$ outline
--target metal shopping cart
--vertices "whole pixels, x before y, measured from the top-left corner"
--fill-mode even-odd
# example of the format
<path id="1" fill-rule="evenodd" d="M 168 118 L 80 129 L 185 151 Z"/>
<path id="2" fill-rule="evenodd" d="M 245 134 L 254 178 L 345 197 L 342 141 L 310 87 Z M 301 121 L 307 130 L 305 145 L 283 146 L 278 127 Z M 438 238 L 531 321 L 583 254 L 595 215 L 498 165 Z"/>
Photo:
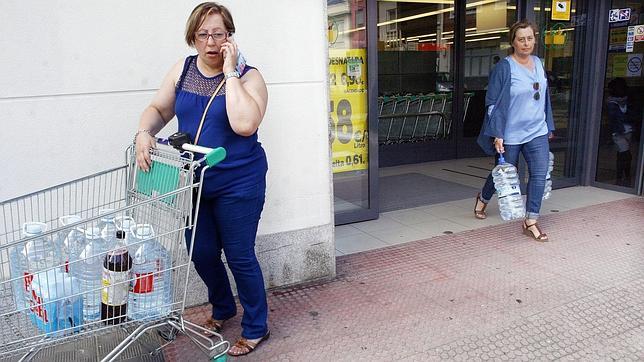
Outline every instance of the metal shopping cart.
<path id="1" fill-rule="evenodd" d="M 136 165 L 133 145 L 127 149 L 125 165 L 0 203 L 0 360 L 11 359 L 30 360 L 45 348 L 124 330 L 128 336 L 110 352 L 99 356 L 104 361 L 112 361 L 148 332 L 154 330 L 166 331 L 166 340 L 155 352 L 169 344 L 177 333 L 186 335 L 213 360 L 224 360 L 230 344 L 222 336 L 183 319 L 195 232 L 187 249 L 184 242 L 184 230 L 196 228 L 201 188 L 195 173 L 203 175 L 206 170 L 225 158 L 225 149 L 210 149 L 189 144 L 184 136 L 172 135 L 172 147 L 162 145 L 151 151 L 152 165 L 149 172 L 142 172 Z M 116 255 L 120 258 L 120 270 L 114 269 Z M 207 337 L 203 332 L 210 332 L 212 338 Z M 205 155 L 195 160 L 197 154 Z"/>

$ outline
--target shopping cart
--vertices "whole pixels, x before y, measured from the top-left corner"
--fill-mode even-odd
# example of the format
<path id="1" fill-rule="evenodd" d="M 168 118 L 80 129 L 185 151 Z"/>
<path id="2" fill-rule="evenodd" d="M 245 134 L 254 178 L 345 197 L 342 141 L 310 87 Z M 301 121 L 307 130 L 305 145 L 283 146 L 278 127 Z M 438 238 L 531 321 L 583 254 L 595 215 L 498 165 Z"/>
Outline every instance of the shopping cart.
<path id="1" fill-rule="evenodd" d="M 177 333 L 184 334 L 215 361 L 224 360 L 230 344 L 222 336 L 184 319 L 194 232 L 188 248 L 185 243 L 184 230 L 196 228 L 202 186 L 194 174 L 200 171 L 201 177 L 206 170 L 225 158 L 224 148 L 210 149 L 189 144 L 186 138 L 178 134 L 170 138 L 173 147 L 162 145 L 151 151 L 152 165 L 149 172 L 143 172 L 136 166 L 134 146 L 127 147 L 125 165 L 0 203 L 0 360 L 11 359 L 29 360 L 46 348 L 86 338 L 107 335 L 116 331 L 126 331 L 128 336 L 110 352 L 99 357 L 104 361 L 112 361 L 145 334 L 156 329 L 168 337 L 155 352 L 159 351 L 173 340 Z M 121 257 L 121 269 L 110 274 L 113 270 L 115 255 Z M 95 271 L 98 263 L 105 268 L 98 280 Z M 119 229 L 124 231 L 116 234 L 122 239 L 117 241 L 110 234 Z M 205 155 L 195 160 L 196 154 Z M 145 267 L 153 268 L 143 273 Z M 211 339 L 204 332 L 211 332 Z"/>

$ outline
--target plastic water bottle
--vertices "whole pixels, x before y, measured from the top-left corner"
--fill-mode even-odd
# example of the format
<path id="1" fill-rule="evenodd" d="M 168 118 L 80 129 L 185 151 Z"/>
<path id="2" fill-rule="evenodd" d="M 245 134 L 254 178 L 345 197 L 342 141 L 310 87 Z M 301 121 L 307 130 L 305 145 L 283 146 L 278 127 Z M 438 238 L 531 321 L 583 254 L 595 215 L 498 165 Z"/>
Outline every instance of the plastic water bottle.
<path id="1" fill-rule="evenodd" d="M 137 249 L 139 245 L 133 244 L 135 242 L 134 237 L 132 233 L 132 227 L 136 225 L 135 221 L 132 217 L 128 216 L 118 216 L 115 218 L 115 222 L 117 230 L 121 230 L 125 232 L 125 245 L 127 246 L 130 256 L 133 256 Z"/>
<path id="2" fill-rule="evenodd" d="M 79 226 L 71 229 L 65 229 L 59 233 L 60 244 L 60 248 L 64 263 L 63 271 L 69 274 L 70 270 L 69 264 L 77 261 L 80 254 L 85 246 L 85 238 L 84 229 Z M 62 227 L 81 221 L 81 217 L 77 215 L 67 215 L 59 218 L 59 222 Z"/>
<path id="3" fill-rule="evenodd" d="M 70 334 L 79 330 L 83 323 L 82 318 L 82 308 L 83 304 L 82 297 L 78 295 L 79 289 L 78 283 L 69 273 L 65 273 L 57 268 L 35 274 L 32 285 L 32 291 L 33 303 L 30 309 L 30 316 L 32 321 L 42 332 L 49 333 L 56 332 L 59 334 Z"/>
<path id="4" fill-rule="evenodd" d="M 132 271 L 133 277 L 129 295 L 128 310 L 128 316 L 135 320 L 143 320 L 168 315 L 172 308 L 171 271 L 171 257 L 167 250 L 161 245 L 155 236 L 152 226 L 148 224 L 138 224 L 132 228 L 134 239 L 140 243 L 134 255 Z"/>
<path id="5" fill-rule="evenodd" d="M 22 234 L 23 238 L 27 238 L 41 236 L 17 247 L 12 250 L 11 261 L 11 270 L 12 278 L 17 278 L 13 281 L 14 295 L 14 299 L 17 310 L 27 311 L 32 302 L 32 284 L 35 273 L 45 271 L 58 265 L 56 247 L 51 239 L 43 235 L 47 229 L 47 224 L 39 222 L 26 222 L 22 228 Z"/>
<path id="6" fill-rule="evenodd" d="M 551 197 L 552 185 L 551 175 L 554 165 L 554 154 L 551 152 L 549 152 L 549 157 L 548 168 L 546 176 L 546 180 L 543 197 L 544 200 L 548 199 Z"/>
<path id="7" fill-rule="evenodd" d="M 108 246 L 113 247 L 116 241 L 116 235 L 117 227 L 115 223 L 115 217 L 113 213 L 109 215 L 103 215 L 100 220 L 99 224 L 101 228 L 101 237 L 107 242 Z M 100 211 L 99 210 L 99 214 L 113 211 L 110 209 L 104 209 Z"/>
<path id="8" fill-rule="evenodd" d="M 498 164 L 492 171 L 494 183 L 497 193 L 501 218 L 504 220 L 522 219 L 525 215 L 525 209 L 521 195 L 519 179 L 516 167 L 510 163 L 506 163 L 502 155 L 500 155 Z"/>
<path id="9" fill-rule="evenodd" d="M 96 321 L 100 319 L 102 282 L 103 260 L 110 247 L 106 241 L 102 237 L 98 227 L 90 227 L 85 231 L 86 245 L 79 255 L 79 260 L 71 266 L 72 275 L 77 279 L 83 294 L 83 319 L 87 323 Z"/>

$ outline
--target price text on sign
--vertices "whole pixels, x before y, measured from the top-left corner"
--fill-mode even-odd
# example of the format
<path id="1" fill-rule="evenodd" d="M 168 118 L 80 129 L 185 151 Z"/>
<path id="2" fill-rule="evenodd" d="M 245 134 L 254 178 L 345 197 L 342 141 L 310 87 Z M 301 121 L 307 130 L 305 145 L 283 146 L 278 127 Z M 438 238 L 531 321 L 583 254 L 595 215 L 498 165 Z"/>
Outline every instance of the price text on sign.
<path id="1" fill-rule="evenodd" d="M 330 112 L 329 118 L 331 131 L 332 155 L 332 168 L 334 173 L 361 170 L 367 169 L 368 165 L 367 85 L 366 58 L 366 49 L 329 49 L 329 64 Z"/>

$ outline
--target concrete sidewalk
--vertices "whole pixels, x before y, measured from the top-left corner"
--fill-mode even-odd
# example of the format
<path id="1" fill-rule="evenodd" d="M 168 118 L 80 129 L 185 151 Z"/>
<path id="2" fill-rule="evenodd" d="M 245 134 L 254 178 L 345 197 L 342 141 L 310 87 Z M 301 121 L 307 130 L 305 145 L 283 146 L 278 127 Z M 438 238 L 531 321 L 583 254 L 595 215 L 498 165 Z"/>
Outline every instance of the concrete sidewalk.
<path id="1" fill-rule="evenodd" d="M 551 238 L 550 243 L 538 243 L 521 234 L 521 223 L 518 221 L 337 257 L 337 276 L 334 280 L 269 291 L 271 338 L 250 355 L 238 360 L 269 361 L 363 361 L 492 360 L 643 360 L 644 354 L 644 199 L 636 197 L 543 216 L 540 222 Z M 165 350 L 166 361 L 207 361 L 206 357 L 186 337 L 180 337 Z M 225 325 L 224 337 L 233 343 L 240 332 L 241 307 L 240 314 Z M 210 306 L 199 306 L 186 311 L 186 319 L 200 323 L 208 317 Z"/>

